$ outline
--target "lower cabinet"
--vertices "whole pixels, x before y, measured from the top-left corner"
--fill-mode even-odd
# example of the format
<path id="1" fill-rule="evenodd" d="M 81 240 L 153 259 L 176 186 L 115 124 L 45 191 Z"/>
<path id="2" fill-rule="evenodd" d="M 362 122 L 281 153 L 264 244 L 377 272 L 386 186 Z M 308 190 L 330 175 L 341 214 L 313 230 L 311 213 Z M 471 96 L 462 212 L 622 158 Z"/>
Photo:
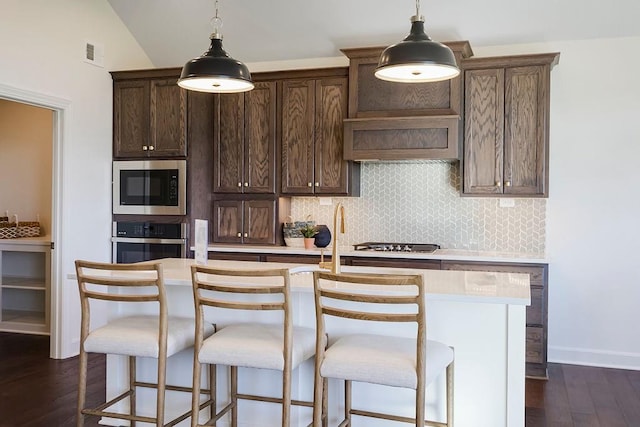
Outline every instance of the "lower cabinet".
<path id="1" fill-rule="evenodd" d="M 0 240 L 0 331 L 46 335 L 50 335 L 50 309 L 50 242 L 35 242 L 27 240 L 7 240 Z"/>
<path id="2" fill-rule="evenodd" d="M 218 200 L 213 202 L 213 219 L 212 242 L 217 243 L 269 244 L 276 244 L 276 212 L 277 200 Z"/>
<path id="3" fill-rule="evenodd" d="M 548 266 L 544 264 L 523 264 L 501 263 L 473 262 L 442 261 L 442 270 L 456 270 L 525 273 L 530 275 L 531 305 L 527 307 L 526 314 L 526 376 L 533 378 L 547 378 L 547 310 L 548 280 Z"/>

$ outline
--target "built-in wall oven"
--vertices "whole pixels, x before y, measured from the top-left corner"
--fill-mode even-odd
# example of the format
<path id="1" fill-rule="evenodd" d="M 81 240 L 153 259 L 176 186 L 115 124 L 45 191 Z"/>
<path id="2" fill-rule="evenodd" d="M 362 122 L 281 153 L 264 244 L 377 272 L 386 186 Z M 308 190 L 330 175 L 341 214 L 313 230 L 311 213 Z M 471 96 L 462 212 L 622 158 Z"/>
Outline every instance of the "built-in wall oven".
<path id="1" fill-rule="evenodd" d="M 113 262 L 120 263 L 130 263 L 165 258 L 186 258 L 186 246 L 187 224 L 183 223 L 128 222 L 114 222 L 112 238 L 113 254 Z"/>
<path id="2" fill-rule="evenodd" d="M 186 160 L 124 160 L 113 162 L 113 214 L 164 215 L 186 215 Z"/>

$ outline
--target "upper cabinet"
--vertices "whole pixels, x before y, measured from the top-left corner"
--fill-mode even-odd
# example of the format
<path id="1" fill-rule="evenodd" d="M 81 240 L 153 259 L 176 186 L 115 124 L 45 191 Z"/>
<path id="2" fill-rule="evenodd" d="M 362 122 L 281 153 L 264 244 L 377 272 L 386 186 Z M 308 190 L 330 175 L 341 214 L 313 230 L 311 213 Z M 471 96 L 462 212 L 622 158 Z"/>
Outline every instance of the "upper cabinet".
<path id="1" fill-rule="evenodd" d="M 544 197 L 548 196 L 549 116 L 550 69 L 558 62 L 559 53 L 487 58 L 475 58 L 464 61 L 465 93 L 465 110 L 463 176 L 462 195 Z"/>
<path id="2" fill-rule="evenodd" d="M 345 49 L 341 51 L 350 59 L 349 72 L 349 113 L 344 125 L 345 139 L 345 158 L 351 160 L 457 159 L 459 154 L 462 102 L 462 86 L 461 77 L 439 82 L 409 84 L 384 81 L 375 77 L 374 72 L 384 47 Z M 471 47 L 467 41 L 446 43 L 452 50 L 458 62 L 472 55 Z"/>
<path id="3" fill-rule="evenodd" d="M 345 69 L 345 76 L 308 77 L 304 78 L 282 79 L 282 84 L 280 108 L 281 114 L 281 193 L 288 195 L 334 195 L 355 196 L 359 195 L 359 165 L 344 160 L 343 122 L 347 114 L 347 90 L 348 82 Z"/>
<path id="4" fill-rule="evenodd" d="M 186 156 L 186 131 L 187 93 L 177 85 L 178 75 L 174 75 L 176 70 L 151 70 L 142 72 L 137 71 L 112 72 L 113 81 L 113 158 L 143 158 L 152 157 L 165 158 Z"/>
<path id="5" fill-rule="evenodd" d="M 276 93 L 277 83 L 273 81 L 256 82 L 253 90 L 245 93 L 217 95 L 215 101 L 214 126 L 214 192 L 223 193 L 276 193 Z"/>

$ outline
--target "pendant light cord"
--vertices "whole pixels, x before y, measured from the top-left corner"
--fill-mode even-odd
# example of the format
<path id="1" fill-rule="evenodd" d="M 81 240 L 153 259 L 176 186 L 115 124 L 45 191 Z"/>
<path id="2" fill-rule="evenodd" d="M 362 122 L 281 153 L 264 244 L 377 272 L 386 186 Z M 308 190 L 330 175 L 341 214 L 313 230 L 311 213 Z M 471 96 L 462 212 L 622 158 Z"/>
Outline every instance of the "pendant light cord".
<path id="1" fill-rule="evenodd" d="M 214 38 L 221 38 L 221 36 L 222 20 L 219 16 L 219 1 L 217 0 L 215 2 L 215 17 L 211 19 L 211 22 L 213 26 L 213 33 L 216 37 Z"/>
<path id="2" fill-rule="evenodd" d="M 416 16 L 420 17 L 420 0 L 416 0 Z"/>

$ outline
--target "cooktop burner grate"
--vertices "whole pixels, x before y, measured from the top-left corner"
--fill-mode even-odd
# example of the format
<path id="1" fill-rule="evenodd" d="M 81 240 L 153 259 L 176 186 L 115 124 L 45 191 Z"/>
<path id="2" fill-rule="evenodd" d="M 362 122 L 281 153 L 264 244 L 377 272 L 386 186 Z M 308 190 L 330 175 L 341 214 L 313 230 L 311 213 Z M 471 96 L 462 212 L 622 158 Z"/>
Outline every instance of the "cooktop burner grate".
<path id="1" fill-rule="evenodd" d="M 427 244 L 405 243 L 375 242 L 367 242 L 353 245 L 355 251 L 373 251 L 396 252 L 417 252 L 426 253 L 433 252 L 437 249 L 440 249 L 440 246 L 436 244 Z"/>

